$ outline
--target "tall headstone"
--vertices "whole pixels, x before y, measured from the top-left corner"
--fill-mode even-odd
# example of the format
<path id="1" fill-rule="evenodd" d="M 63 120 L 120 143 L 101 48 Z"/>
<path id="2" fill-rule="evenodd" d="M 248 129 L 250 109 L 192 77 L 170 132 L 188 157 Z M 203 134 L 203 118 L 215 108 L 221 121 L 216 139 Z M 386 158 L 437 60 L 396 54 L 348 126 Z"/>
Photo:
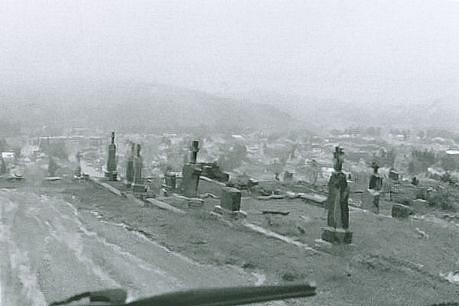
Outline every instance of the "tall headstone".
<path id="1" fill-rule="evenodd" d="M 112 132 L 111 137 L 111 142 L 108 147 L 108 156 L 106 169 L 105 173 L 105 177 L 110 181 L 116 181 L 117 179 L 117 171 L 116 150 L 116 146 L 114 142 L 115 136 L 115 132 Z"/>
<path id="2" fill-rule="evenodd" d="M 74 176 L 77 178 L 80 178 L 82 176 L 81 161 L 81 154 L 79 151 L 76 155 L 76 158 L 77 164 L 76 168 L 74 172 Z"/>
<path id="3" fill-rule="evenodd" d="M 342 171 L 342 166 L 344 159 L 344 151 L 339 146 L 335 148 L 334 157 L 334 170 L 328 183 L 328 189 L 327 208 L 328 212 L 327 221 L 327 227 L 323 228 L 322 237 L 323 240 L 333 243 L 352 243 L 352 233 L 349 229 L 349 208 L 348 204 L 349 194 L 349 188 L 346 176 Z"/>
<path id="4" fill-rule="evenodd" d="M 199 180 L 202 170 L 196 163 L 197 159 L 197 154 L 199 151 L 199 141 L 193 141 L 190 149 L 191 153 L 191 160 L 183 166 L 182 172 L 182 176 L 181 191 L 185 196 L 190 197 L 196 197 L 198 188 Z"/>
<path id="5" fill-rule="evenodd" d="M 59 168 L 58 164 L 54 161 L 54 158 L 50 156 L 49 158 L 48 169 L 48 176 L 50 177 L 54 177 L 56 174 L 57 169 Z"/>
<path id="6" fill-rule="evenodd" d="M 379 213 L 379 207 L 380 197 L 383 186 L 383 178 L 379 175 L 378 171 L 379 167 L 378 162 L 374 161 L 371 166 L 373 169 L 373 173 L 370 177 L 369 186 L 365 193 L 365 197 L 364 201 L 366 202 L 365 205 L 371 210 L 376 213 Z"/>
<path id="7" fill-rule="evenodd" d="M 6 174 L 7 172 L 7 167 L 4 159 L 0 156 L 1 161 L 0 170 L 0 175 Z"/>
<path id="8" fill-rule="evenodd" d="M 133 161 L 133 168 L 134 172 L 132 185 L 132 189 L 134 193 L 144 193 L 146 190 L 145 184 L 142 176 L 143 160 L 140 154 L 141 147 L 140 144 L 136 144 L 135 147 L 135 151 Z"/>
<path id="9" fill-rule="evenodd" d="M 134 158 L 136 147 L 135 143 L 131 143 L 131 151 L 127 161 L 126 170 L 126 183 L 127 187 L 130 187 L 134 179 Z"/>

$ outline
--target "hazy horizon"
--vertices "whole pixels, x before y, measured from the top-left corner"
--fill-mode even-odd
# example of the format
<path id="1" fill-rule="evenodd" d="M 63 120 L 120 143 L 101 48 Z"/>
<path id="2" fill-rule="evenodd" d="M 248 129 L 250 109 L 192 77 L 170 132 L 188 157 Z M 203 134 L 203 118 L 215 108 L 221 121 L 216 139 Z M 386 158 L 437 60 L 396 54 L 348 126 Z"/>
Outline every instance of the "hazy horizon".
<path id="1" fill-rule="evenodd" d="M 242 92 L 264 91 L 349 102 L 357 104 L 422 102 L 449 97 L 459 98 L 459 18 L 459 1 L 264 1 L 256 2 L 234 1 L 27 1 L 1 1 L 0 6 L 0 81 L 3 87 L 80 80 L 90 83 L 99 81 L 156 82 L 224 95 Z"/>

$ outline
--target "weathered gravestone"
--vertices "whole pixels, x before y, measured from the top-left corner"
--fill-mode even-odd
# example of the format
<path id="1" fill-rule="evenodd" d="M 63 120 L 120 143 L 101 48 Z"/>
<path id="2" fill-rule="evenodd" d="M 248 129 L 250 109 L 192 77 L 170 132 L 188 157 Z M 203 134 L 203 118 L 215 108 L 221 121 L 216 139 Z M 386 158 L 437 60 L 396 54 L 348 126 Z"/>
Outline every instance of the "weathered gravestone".
<path id="1" fill-rule="evenodd" d="M 294 174 L 293 172 L 285 171 L 284 172 L 283 177 L 283 181 L 286 183 L 291 183 L 293 182 L 293 178 Z"/>
<path id="2" fill-rule="evenodd" d="M 335 148 L 334 157 L 334 170 L 328 183 L 328 189 L 327 208 L 328 212 L 327 221 L 327 227 L 323 228 L 322 237 L 323 240 L 333 243 L 352 243 L 352 232 L 349 231 L 349 208 L 348 204 L 349 194 L 349 188 L 346 176 L 342 171 L 342 166 L 344 159 L 344 154 L 343 149 L 338 146 Z"/>
<path id="3" fill-rule="evenodd" d="M 133 160 L 134 176 L 133 175 L 132 191 L 137 194 L 146 192 L 146 187 L 142 176 L 143 160 L 140 154 L 141 147 L 140 144 L 136 144 L 135 147 L 135 152 Z"/>
<path id="4" fill-rule="evenodd" d="M 405 205 L 399 204 L 394 204 L 392 207 L 392 212 L 391 210 L 392 217 L 397 218 L 408 218 L 410 214 L 411 215 L 414 214 L 413 210 L 409 207 Z"/>
<path id="5" fill-rule="evenodd" d="M 373 169 L 373 173 L 370 178 L 369 185 L 368 189 L 365 190 L 364 195 L 364 203 L 365 207 L 377 214 L 379 213 L 379 205 L 381 193 L 383 185 L 383 179 L 378 172 L 379 166 L 375 160 L 371 166 Z"/>
<path id="6" fill-rule="evenodd" d="M 136 144 L 135 143 L 131 143 L 131 149 L 130 154 L 127 161 L 126 168 L 126 186 L 129 187 L 130 187 L 134 179 L 134 157 L 136 148 Z"/>
<path id="7" fill-rule="evenodd" d="M 182 172 L 181 193 L 187 197 L 196 197 L 198 188 L 199 180 L 202 170 L 196 163 L 197 158 L 197 154 L 199 151 L 199 141 L 193 141 L 190 151 L 191 151 L 191 161 L 187 163 L 183 166 Z"/>
<path id="8" fill-rule="evenodd" d="M 80 178 L 82 176 L 81 161 L 81 154 L 79 151 L 76 155 L 76 158 L 77 164 L 76 168 L 74 172 L 74 177 L 76 178 Z"/>
<path id="9" fill-rule="evenodd" d="M 116 146 L 114 142 L 115 136 L 115 132 L 112 132 L 111 137 L 111 142 L 108 147 L 108 156 L 106 169 L 105 173 L 105 177 L 110 181 L 116 181 L 117 179 L 117 171 L 116 150 Z"/>
<path id="10" fill-rule="evenodd" d="M 244 217 L 246 216 L 246 213 L 240 210 L 241 204 L 241 190 L 231 187 L 223 187 L 221 194 L 221 200 L 220 205 L 216 205 L 214 211 L 219 214 L 226 216 L 229 216 L 237 218 Z"/>

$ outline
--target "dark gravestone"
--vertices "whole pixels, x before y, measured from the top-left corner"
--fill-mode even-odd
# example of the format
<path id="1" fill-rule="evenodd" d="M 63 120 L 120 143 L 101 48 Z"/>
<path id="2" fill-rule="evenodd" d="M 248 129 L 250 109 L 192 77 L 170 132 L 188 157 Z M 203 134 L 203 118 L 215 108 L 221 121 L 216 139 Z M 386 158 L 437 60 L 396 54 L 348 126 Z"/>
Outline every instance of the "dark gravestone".
<path id="1" fill-rule="evenodd" d="M 176 174 L 174 173 L 167 173 L 164 175 L 165 187 L 169 190 L 174 191 L 176 188 Z"/>
<path id="2" fill-rule="evenodd" d="M 74 172 L 74 176 L 77 178 L 80 178 L 82 176 L 81 161 L 81 154 L 79 151 L 76 155 L 77 166 Z"/>
<path id="3" fill-rule="evenodd" d="M 289 183 L 293 182 L 293 175 L 295 175 L 291 172 L 287 171 L 285 171 L 283 175 L 283 180 L 285 183 Z"/>
<path id="4" fill-rule="evenodd" d="M 213 213 L 215 213 L 224 217 L 229 217 L 232 219 L 237 219 L 244 218 L 248 215 L 243 211 L 241 209 L 241 192 L 239 189 L 231 187 L 223 187 L 221 193 L 221 200 L 220 205 L 216 205 Z"/>
<path id="5" fill-rule="evenodd" d="M 196 197 L 198 188 L 199 180 L 201 172 L 201 169 L 193 163 L 189 163 L 183 166 L 182 173 L 183 178 L 182 179 L 181 190 L 183 194 L 187 197 Z"/>
<path id="6" fill-rule="evenodd" d="M 327 227 L 323 229 L 322 238 L 324 240 L 333 243 L 352 243 L 352 232 L 349 231 L 349 208 L 348 204 L 349 194 L 349 188 L 346 175 L 342 171 L 342 165 L 344 158 L 344 152 L 340 147 L 336 147 L 334 154 L 334 171 L 331 176 L 328 185 L 328 190 L 327 207 L 328 211 L 327 222 Z"/>
<path id="7" fill-rule="evenodd" d="M 181 190 L 182 194 L 188 197 L 196 197 L 198 188 L 199 180 L 202 170 L 196 163 L 197 159 L 197 154 L 199 151 L 199 141 L 193 141 L 190 149 L 191 153 L 191 161 L 183 166 L 182 173 L 182 177 Z"/>
<path id="8" fill-rule="evenodd" d="M 411 215 L 414 214 L 413 210 L 409 207 L 401 204 L 394 204 L 392 207 L 392 217 L 397 218 L 408 218 L 410 214 Z"/>
<path id="9" fill-rule="evenodd" d="M 399 179 L 399 173 L 397 172 L 393 169 L 392 168 L 389 172 L 389 179 L 396 181 L 400 180 Z"/>
<path id="10" fill-rule="evenodd" d="M 221 207 L 227 210 L 232 211 L 238 211 L 240 210 L 241 202 L 241 191 L 235 188 L 229 187 L 223 187 L 222 189 L 221 202 Z"/>
<path id="11" fill-rule="evenodd" d="M 116 151 L 116 146 L 114 142 L 115 136 L 115 132 L 112 132 L 111 137 L 111 142 L 108 147 L 108 156 L 106 169 L 105 173 L 105 177 L 110 181 L 116 181 L 117 179 L 117 172 Z"/>

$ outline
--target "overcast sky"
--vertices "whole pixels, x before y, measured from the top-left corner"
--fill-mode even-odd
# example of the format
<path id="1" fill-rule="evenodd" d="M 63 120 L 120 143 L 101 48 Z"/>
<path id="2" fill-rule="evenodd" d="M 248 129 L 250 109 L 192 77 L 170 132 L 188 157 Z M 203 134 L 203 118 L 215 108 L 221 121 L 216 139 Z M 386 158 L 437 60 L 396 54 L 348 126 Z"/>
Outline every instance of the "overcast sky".
<path id="1" fill-rule="evenodd" d="M 357 1 L 353 0 L 281 1 L 130 1 L 44 1 L 0 0 L 0 82 L 6 86 L 13 82 L 67 79 L 153 81 L 214 92 L 234 92 L 258 89 L 359 102 L 423 100 L 446 96 L 459 96 L 459 2 L 443 0 L 427 1 Z"/>

